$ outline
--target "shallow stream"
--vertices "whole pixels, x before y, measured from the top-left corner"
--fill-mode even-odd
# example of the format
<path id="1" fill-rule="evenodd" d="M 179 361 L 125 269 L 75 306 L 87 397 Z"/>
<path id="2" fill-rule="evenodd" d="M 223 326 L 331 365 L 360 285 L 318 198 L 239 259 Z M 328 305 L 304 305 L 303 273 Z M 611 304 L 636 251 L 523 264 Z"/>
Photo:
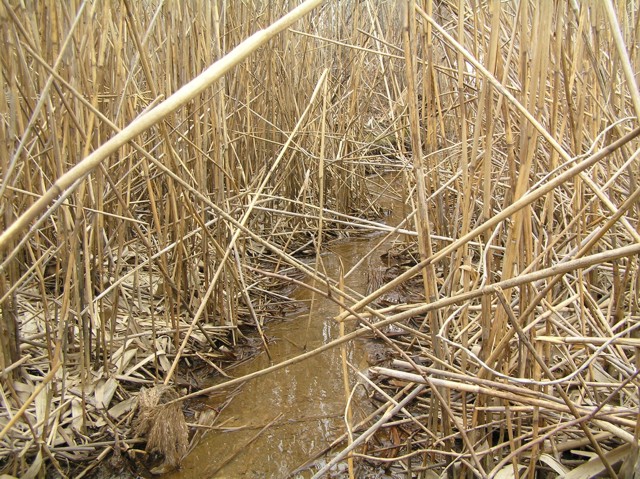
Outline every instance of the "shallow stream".
<path id="1" fill-rule="evenodd" d="M 267 478 L 308 477 L 309 471 L 293 475 L 293 471 L 326 449 L 331 442 L 345 431 L 344 417 L 345 397 L 340 346 L 336 347 L 301 362 L 246 382 L 236 391 L 228 391 L 218 399 L 212 398 L 208 406 L 221 409 L 211 429 L 185 459 L 180 471 L 165 475 L 165 479 L 230 477 L 237 478 Z M 314 349 L 339 337 L 339 325 L 333 319 L 339 311 L 334 301 L 316 295 L 311 309 L 280 322 L 273 322 L 265 326 L 265 333 L 270 339 L 271 362 L 264 352 L 255 358 L 231 370 L 233 377 L 240 377 L 303 353 L 305 342 L 307 350 Z M 321 259 L 327 275 L 335 279 L 339 276 L 340 258 L 347 272 L 380 241 L 384 234 L 375 232 L 365 236 L 337 241 L 327 245 Z M 345 281 L 346 286 L 362 294 L 367 290 L 367 267 L 381 264 L 380 255 L 391 246 L 386 243 L 358 267 Z M 357 340 L 347 345 L 348 361 L 361 371 L 368 366 L 366 359 L 367 340 Z M 396 225 L 402 218 L 402 205 L 400 201 L 384 196 L 377 202 L 383 209 L 395 211 L 385 219 L 388 225 Z M 311 293 L 306 289 L 300 288 L 291 295 L 293 299 L 310 303 Z M 356 382 L 355 374 L 350 373 L 351 386 Z"/>

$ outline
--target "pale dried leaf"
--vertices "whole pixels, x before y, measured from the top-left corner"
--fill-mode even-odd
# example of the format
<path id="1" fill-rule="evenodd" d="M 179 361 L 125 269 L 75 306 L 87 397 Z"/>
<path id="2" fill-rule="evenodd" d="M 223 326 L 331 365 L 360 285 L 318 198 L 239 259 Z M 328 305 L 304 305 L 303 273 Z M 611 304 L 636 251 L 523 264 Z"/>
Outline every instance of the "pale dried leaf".
<path id="1" fill-rule="evenodd" d="M 495 475 L 495 479 L 513 479 L 516 477 L 514 473 L 514 468 L 512 464 L 508 464 L 510 465 L 505 466 Z M 517 467 L 519 472 L 527 468 L 525 466 L 519 464 Z"/>
<path id="2" fill-rule="evenodd" d="M 77 446 L 76 440 L 74 435 L 68 431 L 68 428 L 64 427 L 58 426 L 57 430 L 58 434 L 57 436 L 61 441 L 65 443 L 69 446 L 73 447 Z"/>
<path id="3" fill-rule="evenodd" d="M 592 367 L 590 371 L 592 372 L 593 378 L 596 382 L 607 383 L 613 383 L 618 382 L 614 378 L 601 368 L 599 364 L 595 364 L 593 368 Z"/>
<path id="4" fill-rule="evenodd" d="M 105 381 L 101 379 L 96 386 L 95 395 L 96 405 L 98 408 L 102 408 L 107 409 L 118 386 L 117 380 L 113 377 L 112 377 Z"/>
<path id="5" fill-rule="evenodd" d="M 72 419 L 71 427 L 76 431 L 81 432 L 83 425 L 83 410 L 80 398 L 72 398 L 72 404 L 71 408 L 73 420 Z"/>
<path id="6" fill-rule="evenodd" d="M 458 268 L 462 271 L 463 271 L 469 275 L 472 281 L 474 281 L 477 279 L 478 273 L 476 269 L 469 265 L 462 265 Z M 460 284 L 463 286 L 466 280 L 465 275 L 461 275 L 460 278 Z"/>
<path id="7" fill-rule="evenodd" d="M 108 413 L 111 418 L 118 419 L 124 414 L 130 411 L 136 404 L 137 398 L 134 396 L 113 406 L 108 412 Z M 99 427 L 103 427 L 107 422 L 101 418 L 96 421 L 95 426 L 99 428 Z"/>
<path id="8" fill-rule="evenodd" d="M 169 360 L 166 355 L 163 350 L 163 352 L 159 352 L 158 356 L 158 360 L 162 369 L 166 372 L 170 370 L 172 364 Z"/>
<path id="9" fill-rule="evenodd" d="M 605 471 L 606 469 L 600 458 L 597 457 L 592 459 L 572 470 L 564 477 L 567 479 L 588 479 L 597 475 Z M 613 464 L 623 459 L 629 451 L 630 445 L 626 444 L 604 454 L 609 464 Z"/>
<path id="10" fill-rule="evenodd" d="M 635 440 L 631 444 L 628 451 L 625 456 L 618 475 L 620 479 L 640 479 L 640 461 L 639 448 L 638 444 Z"/>
<path id="11" fill-rule="evenodd" d="M 30 466 L 24 475 L 22 475 L 21 479 L 34 479 L 38 476 L 43 464 L 42 452 L 40 451 L 34 459 Z"/>
<path id="12" fill-rule="evenodd" d="M 35 388 L 33 384 L 29 384 L 19 381 L 14 381 L 13 386 L 16 392 L 20 393 L 24 393 L 29 395 L 33 392 Z"/>
<path id="13" fill-rule="evenodd" d="M 35 398 L 36 416 L 38 424 L 37 433 L 40 435 L 42 432 L 45 425 L 45 421 L 47 417 L 48 412 L 51 408 L 50 407 L 50 385 L 48 382 Z"/>
<path id="14" fill-rule="evenodd" d="M 585 457 L 589 460 L 598 457 L 598 456 L 595 452 L 578 449 L 574 449 L 570 451 L 573 455 Z"/>
<path id="15" fill-rule="evenodd" d="M 115 351 L 112 354 L 111 360 L 113 363 L 117 363 L 121 358 L 125 351 L 130 350 L 130 347 L 134 341 L 134 339 L 129 339 L 121 346 Z"/>
<path id="16" fill-rule="evenodd" d="M 129 349 L 131 350 L 128 350 L 124 353 L 123 358 L 120 359 L 114 363 L 118 365 L 117 374 L 121 374 L 124 369 L 128 366 L 132 359 L 136 356 L 138 350 L 134 349 Z"/>
<path id="17" fill-rule="evenodd" d="M 156 353 L 152 353 L 147 356 L 136 364 L 127 370 L 124 374 L 125 376 L 129 376 L 136 371 L 148 363 L 153 361 L 153 360 L 156 355 Z"/>
<path id="18" fill-rule="evenodd" d="M 570 471 L 552 456 L 548 454 L 543 454 L 539 457 L 539 461 L 543 463 L 549 467 L 554 471 L 561 477 L 565 477 L 565 475 Z"/>

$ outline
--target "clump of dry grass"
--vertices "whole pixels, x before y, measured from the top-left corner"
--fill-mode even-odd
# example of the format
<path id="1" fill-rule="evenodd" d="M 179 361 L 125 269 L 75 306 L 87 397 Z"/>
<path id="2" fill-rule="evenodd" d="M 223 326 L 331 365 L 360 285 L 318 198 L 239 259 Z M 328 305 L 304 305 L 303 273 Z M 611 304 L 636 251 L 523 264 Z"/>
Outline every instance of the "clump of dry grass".
<path id="1" fill-rule="evenodd" d="M 146 452 L 160 454 L 164 459 L 164 465 L 174 468 L 179 466 L 188 449 L 189 442 L 188 429 L 182 409 L 181 402 L 171 402 L 179 398 L 178 392 L 171 386 L 160 385 L 149 388 L 143 388 L 138 395 L 137 404 L 137 414 L 133 426 L 135 434 L 146 439 Z"/>

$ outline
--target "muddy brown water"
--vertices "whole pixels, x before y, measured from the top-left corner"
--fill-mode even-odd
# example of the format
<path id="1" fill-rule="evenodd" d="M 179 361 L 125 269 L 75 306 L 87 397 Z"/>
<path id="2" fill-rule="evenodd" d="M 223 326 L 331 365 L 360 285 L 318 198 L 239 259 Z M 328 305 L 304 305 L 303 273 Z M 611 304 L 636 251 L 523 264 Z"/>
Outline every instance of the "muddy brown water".
<path id="1" fill-rule="evenodd" d="M 322 451 L 336 438 L 345 432 L 345 398 L 340 347 L 336 347 L 298 363 L 245 383 L 229 397 L 212 398 L 209 406 L 219 408 L 226 399 L 226 404 L 216 418 L 212 428 L 185 459 L 179 471 L 163 475 L 164 479 L 209 478 L 263 478 L 310 477 L 313 473 L 306 471 L 293 474 L 295 470 Z M 265 328 L 266 335 L 273 340 L 269 345 L 272 361 L 264 353 L 230 371 L 235 378 L 251 373 L 303 353 L 305 342 L 308 351 L 339 337 L 339 325 L 333 319 L 339 310 L 333 301 L 316 295 L 312 309 L 284 321 L 268 324 Z M 341 259 L 347 272 L 381 240 L 383 233 L 373 233 L 366 236 L 339 241 L 328 244 L 321 260 L 328 275 L 337 280 Z M 357 340 L 347 345 L 347 360 L 359 370 L 366 370 L 366 341 Z M 366 291 L 368 261 L 364 261 L 346 280 L 346 285 L 359 293 Z M 401 218 L 401 203 L 388 197 L 378 200 L 384 208 L 395 212 L 384 221 L 389 225 L 398 223 Z M 308 290 L 300 288 L 292 294 L 293 299 L 309 302 L 311 295 Z M 380 250 L 371 256 L 371 263 L 380 265 L 380 254 L 388 250 L 389 244 L 385 244 Z M 350 373 L 351 386 L 357 381 L 355 373 Z M 366 406 L 366 398 L 361 398 L 360 406 Z"/>

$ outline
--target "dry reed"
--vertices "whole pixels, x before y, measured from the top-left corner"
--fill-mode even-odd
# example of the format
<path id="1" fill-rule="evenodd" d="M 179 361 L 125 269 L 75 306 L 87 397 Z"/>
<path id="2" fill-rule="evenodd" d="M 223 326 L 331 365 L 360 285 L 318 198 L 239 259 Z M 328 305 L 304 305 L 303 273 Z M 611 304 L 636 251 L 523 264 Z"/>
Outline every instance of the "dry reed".
<path id="1" fill-rule="evenodd" d="M 362 327 L 318 349 L 253 374 L 252 378 L 364 335 L 372 328 L 392 346 L 398 359 L 388 367 L 373 368 L 388 412 L 352 429 L 344 452 L 355 475 L 359 464 L 385 462 L 398 474 L 498 477 L 583 477 L 604 472 L 628 478 L 635 471 L 638 437 L 638 223 L 640 95 L 634 73 L 640 69 L 637 4 L 625 0 L 596 2 L 338 1 L 308 1 L 289 17 L 289 2 L 78 2 L 2 2 L 0 111 L 0 248 L 3 252 L 0 268 L 0 464 L 2 473 L 34 476 L 46 467 L 63 476 L 73 474 L 67 462 L 99 460 L 139 434 L 174 467 L 187 450 L 182 400 L 248 380 L 240 378 L 202 390 L 192 374 L 197 368 L 223 369 L 248 331 L 287 311 L 275 289 L 298 274 L 309 277 L 318 294 L 328 294 L 344 308 L 337 320 L 357 319 Z M 398 268 L 371 273 L 386 280 L 363 297 L 338 287 L 338 274 L 321 274 L 320 253 L 326 240 L 375 229 L 396 239 L 395 251 L 372 250 L 395 260 Z M 368 189 L 367 176 L 385 169 L 396 170 L 406 221 L 395 230 L 373 220 L 380 212 Z M 406 456 L 389 457 L 371 446 L 382 429 L 392 430 Z M 315 269 L 295 258 L 302 252 L 316 254 Z M 386 338 L 384 326 L 396 323 L 402 335 Z M 570 450 L 592 455 L 592 460 L 575 462 Z M 173 416 L 162 430 L 155 411 Z M 194 389 L 187 395 L 177 394 L 170 384 Z M 130 412 L 137 402 L 141 414 L 135 426 Z M 380 306 L 394 290 L 395 304 Z"/>
<path id="2" fill-rule="evenodd" d="M 151 388 L 143 388 L 138 395 L 136 417 L 133 426 L 135 434 L 147 439 L 146 452 L 160 454 L 164 462 L 159 468 L 173 468 L 179 465 L 186 452 L 189 441 L 187 426 L 180 403 L 170 401 L 180 398 L 179 394 L 170 386 L 161 385 Z"/>

